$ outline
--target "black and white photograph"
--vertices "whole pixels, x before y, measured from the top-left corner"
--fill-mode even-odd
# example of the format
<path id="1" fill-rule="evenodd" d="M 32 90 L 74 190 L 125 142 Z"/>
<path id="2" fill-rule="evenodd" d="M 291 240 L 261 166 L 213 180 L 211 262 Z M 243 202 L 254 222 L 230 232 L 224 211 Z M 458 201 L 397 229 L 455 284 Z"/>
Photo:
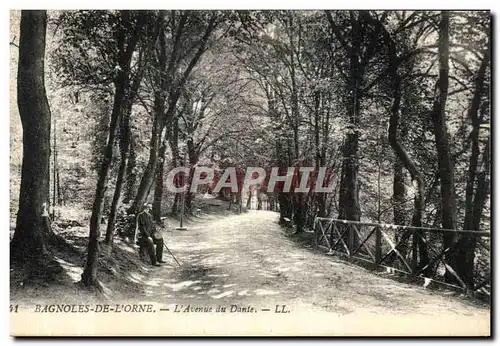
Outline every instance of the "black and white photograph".
<path id="1" fill-rule="evenodd" d="M 9 9 L 9 41 L 9 242 L 10 336 L 309 336 L 313 337 L 444 336 L 491 337 L 492 129 L 492 13 L 488 10 L 328 10 L 119 9 Z"/>

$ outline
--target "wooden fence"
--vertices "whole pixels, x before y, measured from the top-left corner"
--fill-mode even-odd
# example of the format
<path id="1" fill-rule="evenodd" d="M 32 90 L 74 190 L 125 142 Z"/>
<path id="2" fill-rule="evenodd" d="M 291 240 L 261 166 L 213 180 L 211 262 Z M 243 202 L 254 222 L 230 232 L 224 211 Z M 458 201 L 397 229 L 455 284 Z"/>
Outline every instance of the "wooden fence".
<path id="1" fill-rule="evenodd" d="M 447 285 L 471 291 L 471 284 L 467 285 L 457 272 L 456 266 L 452 263 L 447 263 L 447 254 L 454 253 L 463 247 L 464 234 L 475 238 L 476 242 L 475 259 L 473 281 L 473 291 L 491 295 L 491 251 L 491 234 L 487 232 L 466 231 L 372 223 L 342 220 L 317 217 L 314 222 L 315 247 L 333 254 L 368 263 L 372 269 L 386 268 L 415 277 L 423 277 Z M 442 245 L 443 233 L 452 232 L 456 238 L 448 248 L 444 249 Z M 444 281 L 445 273 L 453 278 L 454 285 Z M 422 262 L 422 251 L 424 251 L 426 261 Z"/>

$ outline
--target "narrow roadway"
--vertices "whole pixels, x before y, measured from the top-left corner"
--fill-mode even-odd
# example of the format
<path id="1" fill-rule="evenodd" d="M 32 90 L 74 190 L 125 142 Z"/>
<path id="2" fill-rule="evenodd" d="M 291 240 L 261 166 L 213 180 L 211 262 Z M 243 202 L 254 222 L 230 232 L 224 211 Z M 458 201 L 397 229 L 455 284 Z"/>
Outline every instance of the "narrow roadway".
<path id="1" fill-rule="evenodd" d="M 177 266 L 166 250 L 164 258 L 168 263 L 162 267 L 153 269 L 146 279 L 145 298 L 150 301 L 159 302 L 175 310 L 175 304 L 197 306 L 237 305 L 241 307 L 254 306 L 261 314 L 263 309 L 272 309 L 268 314 L 275 314 L 276 305 L 286 305 L 285 311 L 290 311 L 290 316 L 299 313 L 317 313 L 326 318 L 344 318 L 357 319 L 371 316 L 386 325 L 406 319 L 409 324 L 430 332 L 440 330 L 452 335 L 472 333 L 489 334 L 489 309 L 477 306 L 449 294 L 433 292 L 418 286 L 397 282 L 333 257 L 324 255 L 299 246 L 285 236 L 284 230 L 277 224 L 277 213 L 262 211 L 250 211 L 243 214 L 217 218 L 208 218 L 188 224 L 188 231 L 171 230 L 164 233 L 166 244 L 181 262 L 181 267 Z M 386 333 L 375 328 L 374 332 Z"/>

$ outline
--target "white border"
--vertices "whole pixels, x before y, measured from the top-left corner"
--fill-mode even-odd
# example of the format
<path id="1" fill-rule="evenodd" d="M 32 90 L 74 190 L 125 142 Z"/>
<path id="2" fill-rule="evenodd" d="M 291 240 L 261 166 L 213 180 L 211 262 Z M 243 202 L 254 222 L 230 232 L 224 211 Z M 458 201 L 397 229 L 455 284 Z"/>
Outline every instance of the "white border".
<path id="1" fill-rule="evenodd" d="M 9 282 L 5 279 L 8 274 L 9 263 L 8 242 L 9 206 L 10 201 L 9 194 L 9 97 L 9 16 L 9 9 L 35 9 L 39 8 L 54 9 L 100 8 L 133 9 L 169 8 L 176 9 L 328 9 L 437 9 L 491 9 L 495 15 L 499 2 L 479 0 L 471 1 L 458 0 L 450 1 L 421 0 L 410 3 L 404 3 L 400 1 L 326 1 L 310 0 L 306 1 L 274 0 L 255 0 L 247 2 L 225 1 L 213 1 L 207 2 L 179 0 L 155 1 L 146 0 L 138 1 L 105 1 L 101 0 L 79 1 L 47 1 L 43 2 L 19 0 L 20 1 L 5 1 L 6 8 L 1 12 L 0 23 L 2 23 L 1 46 L 7 51 L 1 54 L 1 88 L 0 97 L 3 111 L 0 117 L 0 159 L 3 164 L 0 167 L 1 176 L 0 181 L 0 221 L 3 233 L 0 269 L 2 267 L 2 302 L 0 309 L 2 335 L 9 344 L 15 341 L 9 337 L 9 317 L 7 308 L 9 304 Z M 493 215 L 500 216 L 499 207 L 495 203 Z M 499 141 L 495 139 L 493 153 L 500 146 Z M 498 89 L 494 88 L 494 101 L 498 100 Z M 500 235 L 495 235 L 495 248 L 498 252 L 497 241 Z M 498 54 L 494 54 L 494 66 L 497 66 Z M 432 345 L 438 341 L 421 340 Z M 334 342 L 344 344 L 347 340 L 334 340 Z M 92 343 L 100 344 L 104 341 L 92 340 Z M 176 344 L 181 341 L 167 340 L 172 344 Z M 495 34 L 494 44 L 498 45 L 498 39 Z M 255 340 L 253 342 L 266 343 L 269 341 Z M 498 184 L 494 184 L 495 192 L 499 189 Z M 494 167 L 494 172 L 499 173 L 498 167 Z M 494 329 L 498 326 L 496 317 Z M 140 343 L 141 339 L 132 343 Z M 190 341 L 196 344 L 200 341 Z M 302 340 L 301 343 L 310 343 Z M 50 343 L 54 340 L 46 340 Z M 387 340 L 379 340 L 385 343 Z M 478 341 L 466 341 L 472 343 Z M 34 341 L 23 341 L 29 343 Z M 498 160 L 493 160 L 494 164 Z"/>
<path id="2" fill-rule="evenodd" d="M 113 1 L 105 0 L 71 1 L 73 2 L 52 0 L 43 2 L 30 0 L 21 0 L 17 1 L 6 1 L 7 8 L 19 9 L 23 8 L 38 9 L 42 8 L 47 9 L 73 9 L 92 8 L 107 9 L 111 8 L 120 9 L 154 9 L 158 8 L 181 9 L 336 9 L 340 10 L 359 9 L 440 9 L 492 9 L 494 2 L 482 0 L 471 1 L 460 0 L 450 1 L 420 0 L 411 3 L 391 0 L 373 1 L 359 0 L 361 1 L 336 1 L 314 0 L 303 1 L 285 0 L 255 0 L 244 2 L 221 0 L 204 1 L 182 0 L 153 1 L 149 0 L 139 1 Z"/>

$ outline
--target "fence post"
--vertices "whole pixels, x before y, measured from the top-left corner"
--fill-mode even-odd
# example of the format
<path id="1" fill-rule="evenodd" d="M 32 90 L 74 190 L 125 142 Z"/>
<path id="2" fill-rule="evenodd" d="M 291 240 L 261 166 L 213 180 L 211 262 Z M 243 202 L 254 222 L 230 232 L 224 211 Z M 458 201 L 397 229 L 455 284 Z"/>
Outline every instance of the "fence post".
<path id="1" fill-rule="evenodd" d="M 354 249 L 355 249 L 354 240 L 354 232 L 353 228 L 351 224 L 348 224 L 349 229 L 348 234 L 349 240 L 348 238 L 349 258 L 351 258 L 352 257 Z"/>
<path id="2" fill-rule="evenodd" d="M 318 248 L 318 240 L 317 223 L 319 222 L 317 218 L 315 218 L 314 221 L 313 229 L 314 231 L 314 238 L 315 248 Z"/>
<path id="3" fill-rule="evenodd" d="M 375 264 L 374 269 L 376 270 L 381 261 L 382 257 L 381 238 L 381 231 L 380 226 L 374 226 L 376 227 L 375 240 Z"/>
<path id="4" fill-rule="evenodd" d="M 417 273 L 417 269 L 418 265 L 417 260 L 418 262 L 417 254 L 418 256 L 418 238 L 417 240 L 418 235 L 418 231 L 416 230 L 414 230 L 412 236 L 412 273 L 413 275 Z"/>
<path id="5" fill-rule="evenodd" d="M 333 251 L 334 239 L 334 231 L 335 231 L 337 226 L 336 226 L 335 222 L 330 222 L 328 227 L 327 230 L 327 231 L 331 231 L 327 234 L 329 234 L 329 251 Z"/>

